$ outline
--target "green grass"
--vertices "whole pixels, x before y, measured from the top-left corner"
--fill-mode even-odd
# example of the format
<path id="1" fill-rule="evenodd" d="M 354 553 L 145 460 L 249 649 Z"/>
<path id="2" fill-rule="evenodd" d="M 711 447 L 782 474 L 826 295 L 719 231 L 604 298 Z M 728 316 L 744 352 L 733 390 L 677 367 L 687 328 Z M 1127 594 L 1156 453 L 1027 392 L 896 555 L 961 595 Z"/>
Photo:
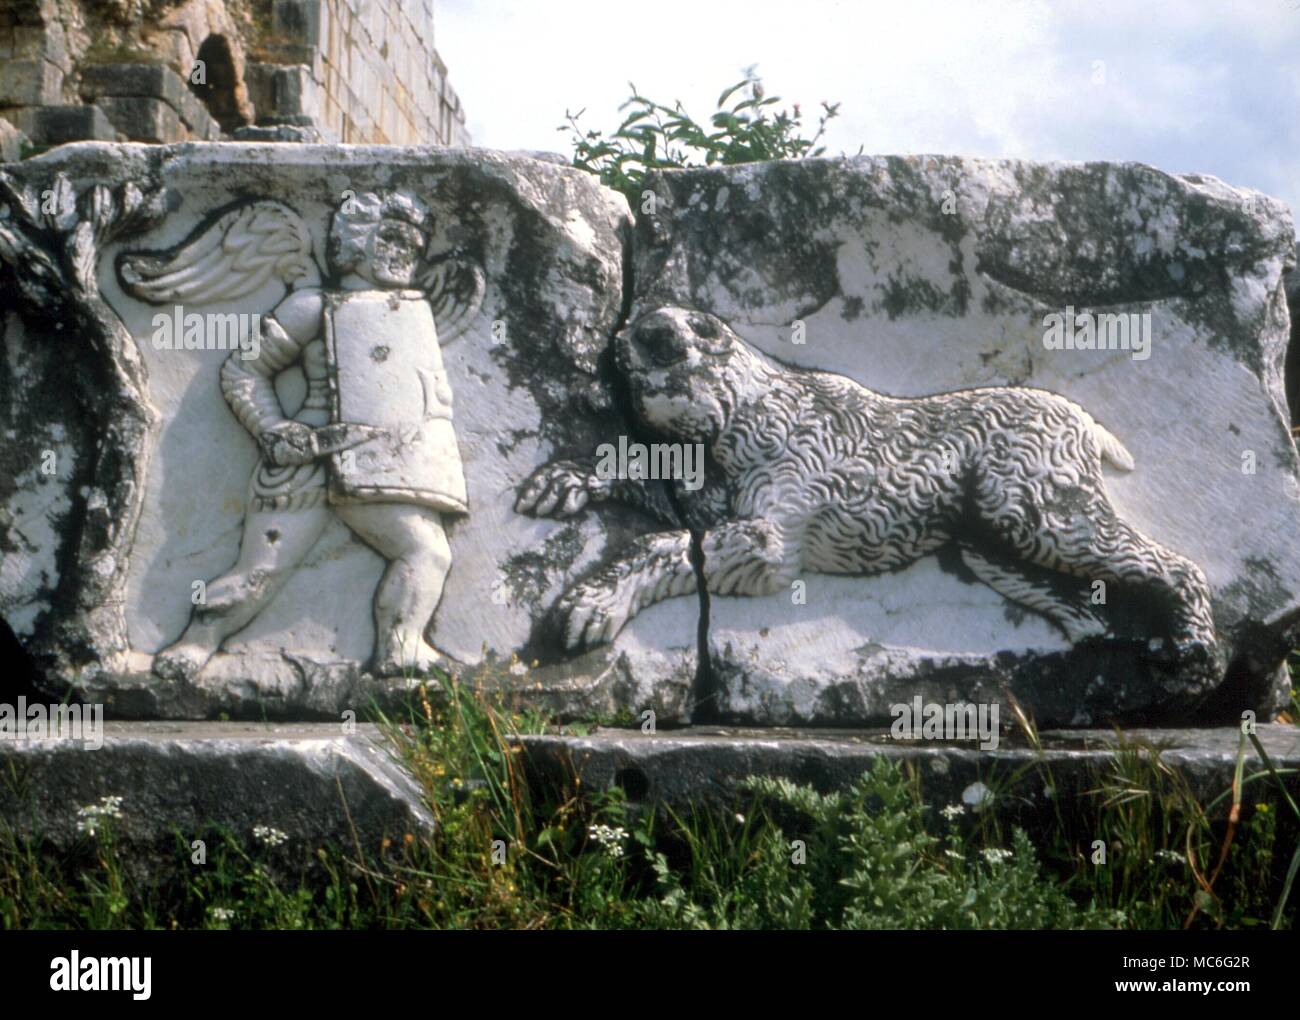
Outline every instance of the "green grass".
<path id="1" fill-rule="evenodd" d="M 938 813 L 925 805 L 918 775 L 884 757 L 848 788 L 827 795 L 780 779 L 751 778 L 735 808 L 680 814 L 629 805 L 619 790 L 583 791 L 577 779 L 544 785 L 526 783 L 515 735 L 546 730 L 547 720 L 485 699 L 450 681 L 419 689 L 409 716 L 380 723 L 395 753 L 415 777 L 438 824 L 434 838 L 399 833 L 371 854 L 358 846 L 301 847 L 270 834 L 207 833 L 207 862 L 195 866 L 188 837 L 162 849 L 174 867 L 140 869 L 141 853 L 121 847 L 109 809 L 70 851 L 0 830 L 0 923 L 6 928 L 1028 928 L 1294 928 L 1299 812 L 1270 766 L 1247 770 L 1243 737 L 1236 782 L 1203 804 L 1156 747 L 1120 739 L 1119 752 L 1081 796 L 1032 796 L 1057 784 L 1046 761 L 984 779 L 997 800 L 1040 804 L 1024 829 L 1000 813 L 953 804 Z M 1037 745 L 1032 725 L 1021 719 L 1032 747 Z"/>

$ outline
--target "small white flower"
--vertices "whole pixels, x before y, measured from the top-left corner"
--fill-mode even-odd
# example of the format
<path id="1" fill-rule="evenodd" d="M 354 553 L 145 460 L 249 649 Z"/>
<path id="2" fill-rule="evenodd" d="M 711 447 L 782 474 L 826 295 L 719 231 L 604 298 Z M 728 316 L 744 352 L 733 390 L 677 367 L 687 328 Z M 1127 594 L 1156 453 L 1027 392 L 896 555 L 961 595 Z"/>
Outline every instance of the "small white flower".
<path id="1" fill-rule="evenodd" d="M 746 820 L 745 816 L 741 813 L 736 813 L 735 818 L 738 823 L 744 825 Z"/>
<path id="2" fill-rule="evenodd" d="M 983 850 L 983 855 L 990 864 L 998 864 L 1002 863 L 1013 856 L 1013 851 L 1000 848 L 987 848 Z"/>
<path id="3" fill-rule="evenodd" d="M 97 803 L 84 806 L 78 809 L 78 818 L 77 827 L 78 831 L 92 836 L 96 835 L 101 824 L 104 819 L 122 817 L 121 807 L 124 799 L 120 796 L 111 795 L 102 797 Z"/>
<path id="4" fill-rule="evenodd" d="M 233 919 L 235 915 L 235 911 L 231 909 L 220 907 L 214 907 L 210 909 L 210 914 L 213 920 L 219 922 L 228 922 Z"/>
<path id="5" fill-rule="evenodd" d="M 613 827 L 603 824 L 589 826 L 588 833 L 592 839 L 603 844 L 620 841 L 625 838 L 627 834 L 625 829 L 621 827 Z"/>
<path id="6" fill-rule="evenodd" d="M 943 808 L 940 813 L 947 819 L 951 821 L 965 813 L 965 805 L 953 803 Z"/>
<path id="7" fill-rule="evenodd" d="M 623 843 L 627 837 L 627 831 L 622 827 L 612 827 L 602 824 L 588 826 L 588 837 L 601 845 L 609 856 L 613 858 L 618 858 L 624 855 Z"/>
<path id="8" fill-rule="evenodd" d="M 953 859 L 960 860 L 964 859 L 964 855 L 960 852 L 952 849 L 946 849 L 944 852 L 946 856 Z"/>
<path id="9" fill-rule="evenodd" d="M 260 825 L 253 828 L 253 834 L 255 838 L 266 846 L 273 848 L 282 844 L 288 840 L 288 835 L 282 831 L 265 825 Z"/>
<path id="10" fill-rule="evenodd" d="M 1185 856 L 1177 851 L 1163 849 L 1156 851 L 1154 855 L 1156 859 L 1185 864 L 1186 860 Z"/>

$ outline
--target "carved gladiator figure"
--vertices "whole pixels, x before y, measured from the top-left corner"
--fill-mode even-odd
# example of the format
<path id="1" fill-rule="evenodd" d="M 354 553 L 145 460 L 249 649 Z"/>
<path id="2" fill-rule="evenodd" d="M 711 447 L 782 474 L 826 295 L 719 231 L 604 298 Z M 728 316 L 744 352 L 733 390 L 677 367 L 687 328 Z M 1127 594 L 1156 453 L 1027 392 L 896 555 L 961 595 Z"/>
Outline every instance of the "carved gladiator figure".
<path id="1" fill-rule="evenodd" d="M 231 636 L 249 624 L 278 592 L 318 539 L 333 513 L 388 562 L 373 599 L 375 645 L 371 669 L 381 675 L 423 670 L 448 662 L 423 636 L 440 600 L 451 559 L 443 515 L 468 512 L 466 487 L 452 419 L 452 396 L 443 364 L 434 309 L 445 312 L 443 342 L 463 331 L 482 301 L 483 277 L 476 268 L 425 259 L 432 226 L 429 210 L 412 195 L 394 192 L 350 197 L 333 214 L 326 255 L 333 277 L 323 287 L 311 251 L 310 236 L 298 215 L 280 203 L 261 201 L 240 205 L 170 253 L 125 255 L 119 267 L 127 291 L 154 303 L 214 303 L 253 293 L 274 275 L 292 289 L 263 321 L 260 356 L 234 350 L 221 367 L 221 390 L 233 413 L 258 443 L 262 454 L 251 481 L 238 559 L 229 571 L 210 581 L 182 636 L 154 658 L 154 672 L 165 679 L 191 679 Z M 291 366 L 299 366 L 307 382 L 306 399 L 291 416 L 276 397 L 275 378 Z"/>

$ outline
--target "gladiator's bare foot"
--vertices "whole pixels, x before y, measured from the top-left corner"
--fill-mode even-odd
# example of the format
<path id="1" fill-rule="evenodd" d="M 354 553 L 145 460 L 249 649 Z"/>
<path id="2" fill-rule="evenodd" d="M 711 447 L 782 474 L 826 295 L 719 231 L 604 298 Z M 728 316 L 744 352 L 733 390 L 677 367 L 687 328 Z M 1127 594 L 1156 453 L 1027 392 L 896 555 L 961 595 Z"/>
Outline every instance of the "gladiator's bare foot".
<path id="1" fill-rule="evenodd" d="M 153 663 L 153 673 L 166 680 L 187 682 L 193 680 L 211 658 L 212 653 L 204 646 L 190 642 L 180 642 L 160 652 L 155 657 Z"/>
<path id="2" fill-rule="evenodd" d="M 414 679 L 436 670 L 450 674 L 457 664 L 454 660 L 440 652 L 421 638 L 389 649 L 378 661 L 375 670 L 376 675 Z"/>

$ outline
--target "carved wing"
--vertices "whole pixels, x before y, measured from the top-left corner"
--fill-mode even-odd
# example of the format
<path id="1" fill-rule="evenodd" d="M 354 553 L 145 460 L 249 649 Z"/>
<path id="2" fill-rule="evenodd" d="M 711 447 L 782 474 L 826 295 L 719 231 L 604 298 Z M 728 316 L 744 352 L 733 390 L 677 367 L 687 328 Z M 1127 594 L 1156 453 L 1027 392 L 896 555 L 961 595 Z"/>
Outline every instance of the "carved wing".
<path id="1" fill-rule="evenodd" d="M 312 255 L 311 235 L 301 217 L 286 205 L 268 199 L 241 204 L 224 212 L 170 251 L 129 253 L 119 257 L 118 272 L 125 291 L 152 304 L 177 302 L 201 305 L 232 300 L 255 292 L 274 277 L 290 288 L 318 284 L 321 276 Z"/>
<path id="2" fill-rule="evenodd" d="M 485 275 L 479 266 L 471 262 L 445 258 L 431 263 L 421 274 L 417 282 L 418 287 L 425 291 L 433 311 L 440 343 L 444 344 L 458 337 L 466 330 L 477 314 L 482 304 L 486 288 Z"/>

